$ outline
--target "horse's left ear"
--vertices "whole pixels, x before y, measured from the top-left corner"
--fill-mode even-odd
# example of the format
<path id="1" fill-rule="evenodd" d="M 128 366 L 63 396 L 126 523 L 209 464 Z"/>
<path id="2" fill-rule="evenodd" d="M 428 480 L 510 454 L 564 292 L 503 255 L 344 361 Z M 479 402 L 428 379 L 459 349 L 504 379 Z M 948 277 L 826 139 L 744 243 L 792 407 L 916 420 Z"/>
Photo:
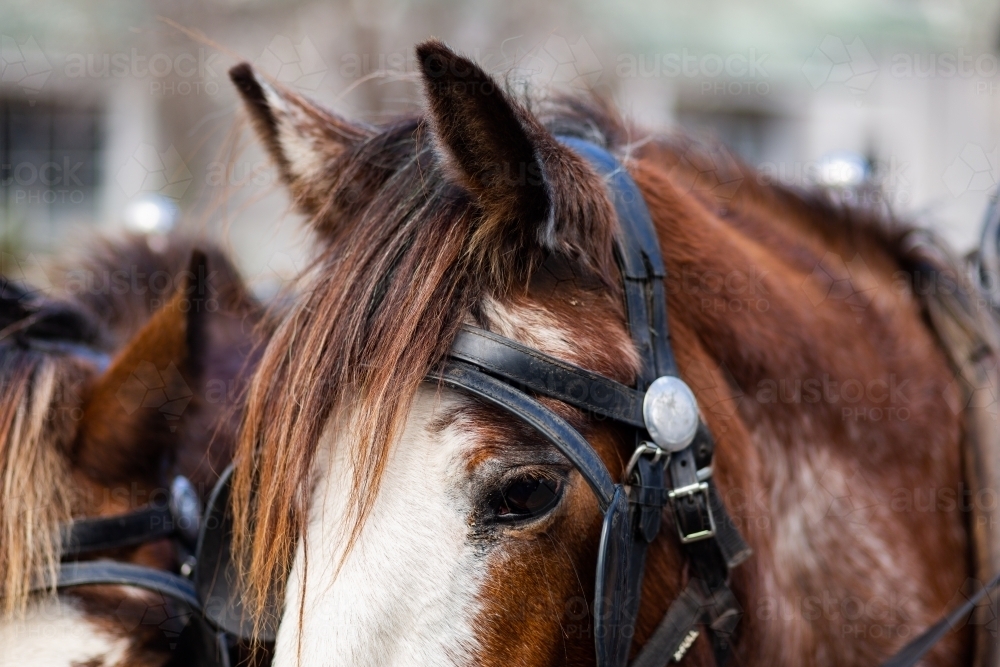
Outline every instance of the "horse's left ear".
<path id="1" fill-rule="evenodd" d="M 202 373 L 206 320 L 210 310 L 214 309 L 209 291 L 207 257 L 199 251 L 194 251 L 188 271 L 173 297 L 156 312 L 129 343 L 119 353 L 88 393 L 74 455 L 78 466 L 96 481 L 109 485 L 129 480 L 156 481 L 165 457 L 174 450 L 183 432 L 181 424 L 192 400 L 199 391 Z"/>
<path id="2" fill-rule="evenodd" d="M 447 174 L 474 195 L 484 214 L 476 235 L 497 250 L 497 257 L 520 257 L 525 249 L 542 248 L 580 259 L 587 265 L 601 265 L 610 255 L 612 228 L 608 203 L 602 184 L 587 164 L 558 143 L 530 112 L 502 89 L 499 83 L 469 59 L 460 56 L 435 39 L 416 47 L 429 108 L 432 127 Z"/>

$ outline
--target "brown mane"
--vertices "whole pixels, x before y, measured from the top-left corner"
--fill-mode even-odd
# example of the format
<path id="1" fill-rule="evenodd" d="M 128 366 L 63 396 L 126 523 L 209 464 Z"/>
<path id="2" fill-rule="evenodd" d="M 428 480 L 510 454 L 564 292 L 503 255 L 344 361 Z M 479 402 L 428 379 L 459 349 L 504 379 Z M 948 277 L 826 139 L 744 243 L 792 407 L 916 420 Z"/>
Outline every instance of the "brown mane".
<path id="1" fill-rule="evenodd" d="M 235 551 L 248 554 L 249 584 L 258 604 L 281 593 L 309 501 L 310 476 L 317 444 L 327 421 L 349 419 L 352 407 L 365 406 L 346 427 L 357 435 L 357 469 L 368 473 L 354 482 L 358 506 L 353 517 L 356 535 L 375 496 L 390 444 L 404 422 L 415 390 L 430 368 L 442 357 L 463 318 L 488 294 L 501 296 L 524 287 L 541 256 L 525 256 L 528 248 L 513 248 L 497 262 L 495 248 L 512 242 L 503 225 L 484 223 L 484 214 L 469 193 L 449 179 L 424 118 L 406 118 L 368 132 L 364 138 L 324 165 L 325 183 L 331 186 L 327 203 L 314 212 L 314 224 L 327 244 L 306 274 L 299 301 L 279 325 L 263 357 L 250 392 L 235 477 L 233 506 L 236 514 Z M 608 286 L 618 285 L 609 243 L 614 223 L 598 185 L 593 187 L 595 205 L 578 195 L 587 178 L 578 178 L 572 189 L 567 182 L 556 192 L 568 194 L 556 202 L 556 215 L 568 220 L 580 216 L 575 206 L 598 209 L 601 214 L 588 216 L 604 226 L 581 238 L 575 254 L 596 258 L 592 271 Z M 551 119 L 590 137 L 604 117 L 580 117 L 580 123 L 564 113 Z M 550 175 L 572 181 L 573 173 Z M 296 486 L 283 480 L 303 480 Z"/>

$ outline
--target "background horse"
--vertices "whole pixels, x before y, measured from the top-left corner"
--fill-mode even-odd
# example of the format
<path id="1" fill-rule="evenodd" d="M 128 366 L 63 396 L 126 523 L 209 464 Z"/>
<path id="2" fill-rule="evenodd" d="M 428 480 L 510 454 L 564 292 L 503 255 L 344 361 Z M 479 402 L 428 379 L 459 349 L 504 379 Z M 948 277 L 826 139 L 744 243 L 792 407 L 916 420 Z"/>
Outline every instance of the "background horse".
<path id="1" fill-rule="evenodd" d="M 466 321 L 628 385 L 639 361 L 625 327 L 619 274 L 612 251 L 617 222 L 603 183 L 583 160 L 555 140 L 556 134 L 585 138 L 618 155 L 640 188 L 653 217 L 668 270 L 668 306 L 678 363 L 717 439 L 714 474 L 726 504 L 755 554 L 734 572 L 732 585 L 743 609 L 733 664 L 774 665 L 876 664 L 946 611 L 973 570 L 961 485 L 961 394 L 912 284 L 914 257 L 903 227 L 811 194 L 769 185 L 724 154 L 628 129 L 607 107 L 573 100 L 527 108 L 472 62 L 431 41 L 418 48 L 428 111 L 375 127 L 346 120 L 238 65 L 231 73 L 260 135 L 323 246 L 301 299 L 281 323 L 264 354 L 251 389 L 235 485 L 236 541 L 259 614 L 277 597 L 284 605 L 275 665 L 586 665 L 595 661 L 589 609 L 601 517 L 592 494 L 573 467 L 530 428 L 466 396 L 424 382 Z M 664 528 L 649 550 L 633 652 L 644 643 L 691 576 L 668 511 Z M 615 428 L 551 399 L 538 399 L 585 435 L 619 479 L 632 448 Z M 926 664 L 962 665 L 971 657 L 971 633 L 965 629 L 936 645 Z M 685 665 L 715 663 L 704 632 L 684 656 Z"/>
<path id="2" fill-rule="evenodd" d="M 164 665 L 186 619 L 158 594 L 117 586 L 91 586 L 68 589 L 57 596 L 28 596 L 40 577 L 53 577 L 60 559 L 60 526 L 73 518 L 120 515 L 167 498 L 170 481 L 177 475 L 187 476 L 204 500 L 218 475 L 231 459 L 242 379 L 253 347 L 258 308 L 229 261 L 214 247 L 205 255 L 189 240 L 173 237 L 161 252 L 152 251 L 144 236 L 117 242 L 103 242 L 51 273 L 61 279 L 50 295 L 31 291 L 27 286 L 5 281 L 0 314 L 0 375 L 3 399 L 0 403 L 0 573 L 4 619 L 0 623 L 0 665 Z M 170 540 L 162 539 L 138 546 L 88 554 L 88 558 L 107 558 L 176 571 L 180 555 Z"/>

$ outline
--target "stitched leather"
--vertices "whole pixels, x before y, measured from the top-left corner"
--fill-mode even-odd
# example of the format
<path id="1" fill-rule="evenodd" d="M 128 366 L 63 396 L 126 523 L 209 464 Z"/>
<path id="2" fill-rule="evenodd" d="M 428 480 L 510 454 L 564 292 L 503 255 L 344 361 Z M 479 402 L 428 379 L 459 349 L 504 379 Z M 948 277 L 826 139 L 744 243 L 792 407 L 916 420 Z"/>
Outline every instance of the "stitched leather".
<path id="1" fill-rule="evenodd" d="M 634 616 L 630 611 L 638 602 L 629 598 L 639 593 L 630 585 L 633 542 L 629 503 L 623 487 L 619 486 L 603 522 L 596 574 L 594 609 L 594 625 L 598 665 L 624 665 L 627 660 L 628 652 L 634 632 Z"/>
<path id="2" fill-rule="evenodd" d="M 463 327 L 450 350 L 449 357 L 477 365 L 488 372 L 527 388 L 536 393 L 559 400 L 590 413 L 610 418 L 637 428 L 645 428 L 642 411 L 643 393 L 599 375 L 519 344 L 514 341 L 477 328 Z"/>
<path id="3" fill-rule="evenodd" d="M 571 137 L 559 137 L 559 141 L 581 155 L 606 180 L 608 194 L 615 208 L 619 225 L 619 233 L 616 239 L 616 250 L 623 277 L 629 330 L 643 361 L 643 370 L 637 389 L 644 390 L 656 377 L 678 374 L 670 343 L 663 282 L 666 277 L 666 270 L 661 255 L 657 234 L 643 196 L 634 181 L 615 158 L 605 150 L 590 142 Z"/>

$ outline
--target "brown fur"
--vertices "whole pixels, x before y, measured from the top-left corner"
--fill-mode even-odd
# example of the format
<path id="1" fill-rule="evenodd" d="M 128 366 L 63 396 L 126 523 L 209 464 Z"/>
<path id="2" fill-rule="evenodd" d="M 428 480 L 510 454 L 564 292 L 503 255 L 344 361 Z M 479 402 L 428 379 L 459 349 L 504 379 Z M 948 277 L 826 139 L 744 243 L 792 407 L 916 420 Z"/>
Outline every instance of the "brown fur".
<path id="1" fill-rule="evenodd" d="M 281 324 L 262 361 L 248 404 L 234 495 L 237 551 L 242 554 L 254 603 L 280 594 L 308 508 L 316 446 L 329 419 L 352 418 L 355 467 L 355 538 L 376 495 L 380 478 L 417 386 L 439 359 L 465 317 L 495 329 L 505 325 L 489 313 L 489 303 L 536 308 L 571 333 L 576 363 L 627 382 L 634 370 L 627 353 L 617 274 L 609 260 L 615 227 L 606 196 L 589 170 L 550 138 L 556 132 L 585 137 L 624 157 L 650 208 L 668 268 L 673 341 L 682 374 L 692 385 L 718 443 L 714 474 L 731 512 L 756 554 L 732 575 L 744 612 L 735 654 L 738 664 L 874 664 L 887 657 L 944 611 L 969 573 L 965 517 L 957 507 L 895 509 L 894 494 L 960 493 L 960 428 L 950 370 L 910 285 L 912 274 L 902 227 L 827 204 L 818 197 L 759 184 L 754 173 L 721 151 L 663 139 L 626 145 L 630 133 L 606 108 L 569 100 L 540 115 L 548 131 L 507 94 L 484 92 L 485 73 L 435 42 L 417 52 L 445 62 L 446 84 L 424 72 L 431 116 L 361 131 L 324 152 L 334 155 L 313 178 L 334 188 L 305 194 L 293 186 L 297 199 L 327 199 L 311 209 L 325 244 L 301 301 Z M 478 625 L 481 664 L 592 664 L 589 617 L 570 602 L 591 599 L 598 516 L 588 490 L 576 479 L 557 515 L 507 540 L 484 595 L 485 612 Z M 646 640 L 689 576 L 668 511 L 663 531 L 650 550 L 636 645 Z M 881 393 L 809 401 L 793 391 L 771 398 L 763 388 L 825 378 L 841 387 L 902 385 L 907 418 L 860 421 L 844 412 L 885 408 Z M 469 461 L 470 471 L 487 458 L 508 457 L 523 444 L 542 449 L 524 428 L 473 408 L 461 415 L 486 443 Z M 607 424 L 591 424 L 549 402 L 579 424 L 617 476 L 629 451 Z M 547 188 L 509 188 L 491 179 L 510 175 L 518 161 L 539 162 Z M 927 664 L 961 664 L 968 659 L 968 633 L 959 631 L 933 649 Z M 232 73 L 257 118 L 270 118 L 252 71 L 245 65 Z M 832 262 L 840 287 L 862 291 L 862 298 L 824 292 L 823 262 Z M 576 267 L 568 280 L 545 279 L 546 257 Z M 264 137 L 280 165 L 288 161 L 271 123 L 263 124 Z M 713 664 L 704 634 L 689 653 L 689 664 Z M 555 212 L 554 238 L 536 232 L 545 227 L 540 199 Z M 738 310 L 731 304 L 747 291 L 763 306 Z M 887 621 L 883 610 L 892 594 L 902 598 Z M 846 276 L 837 272 L 837 255 L 852 268 Z M 811 609 L 830 597 L 835 609 Z M 286 94 L 291 107 L 310 103 Z"/>

